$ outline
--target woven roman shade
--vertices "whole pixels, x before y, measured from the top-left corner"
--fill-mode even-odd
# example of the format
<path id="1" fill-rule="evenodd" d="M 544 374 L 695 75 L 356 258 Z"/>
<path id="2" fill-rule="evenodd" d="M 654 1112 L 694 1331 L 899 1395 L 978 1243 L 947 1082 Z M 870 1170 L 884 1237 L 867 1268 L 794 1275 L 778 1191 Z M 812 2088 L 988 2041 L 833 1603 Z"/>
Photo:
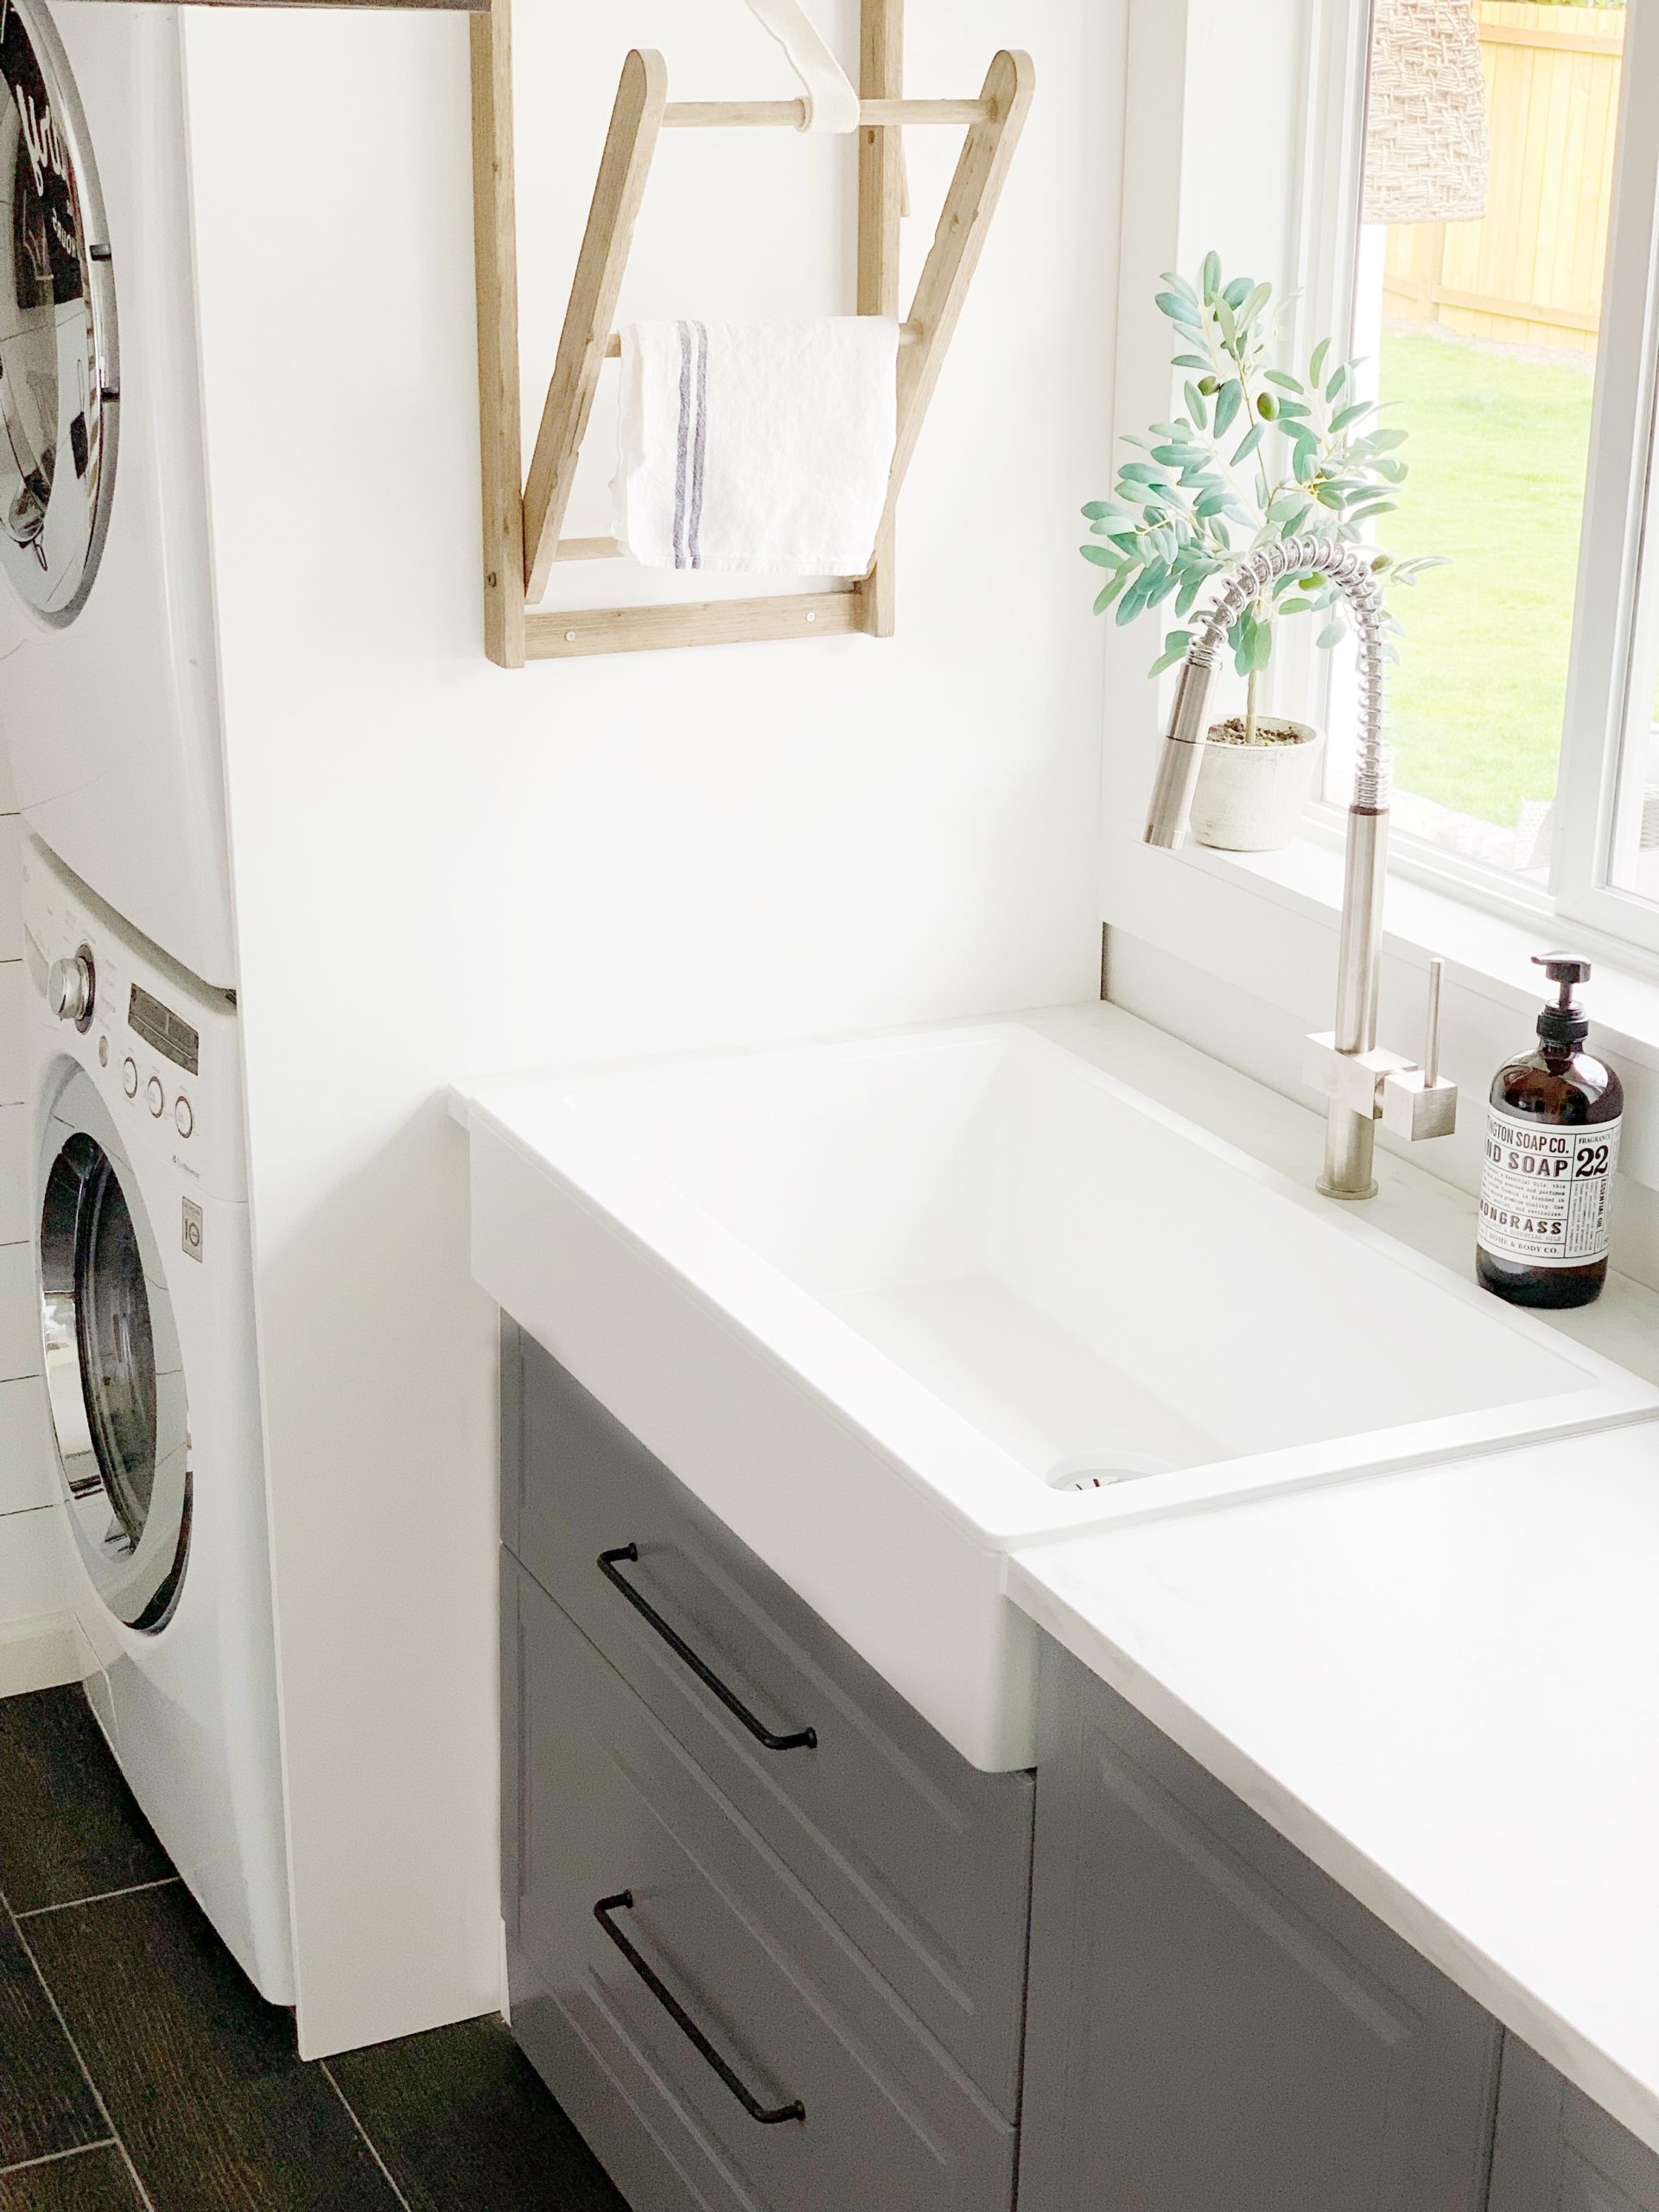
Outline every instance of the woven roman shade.
<path id="1" fill-rule="evenodd" d="M 1485 213 L 1490 162 L 1490 142 L 1478 29 L 1471 0 L 1375 0 L 1363 209 L 1363 222 L 1383 225 L 1471 220 Z"/>

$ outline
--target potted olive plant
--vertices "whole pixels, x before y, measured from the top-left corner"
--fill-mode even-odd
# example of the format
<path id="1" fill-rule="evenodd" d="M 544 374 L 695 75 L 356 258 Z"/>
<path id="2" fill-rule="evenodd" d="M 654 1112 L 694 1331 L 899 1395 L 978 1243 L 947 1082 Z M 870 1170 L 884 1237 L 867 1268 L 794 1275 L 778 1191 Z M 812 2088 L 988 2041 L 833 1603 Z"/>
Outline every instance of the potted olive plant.
<path id="1" fill-rule="evenodd" d="M 1125 442 L 1135 450 L 1121 464 L 1114 496 L 1084 508 L 1095 541 L 1081 548 L 1084 558 L 1107 572 L 1095 607 L 1125 625 L 1169 601 L 1178 626 L 1167 632 L 1154 676 L 1184 658 L 1203 620 L 1205 586 L 1245 552 L 1309 531 L 1358 542 L 1395 506 L 1389 494 L 1406 477 L 1404 429 L 1383 426 L 1376 405 L 1357 395 L 1353 364 L 1332 359 L 1332 340 L 1316 345 L 1301 377 L 1268 363 L 1274 343 L 1271 287 L 1242 276 L 1227 282 L 1212 251 L 1195 283 L 1166 273 L 1156 304 L 1175 330 L 1174 367 L 1184 374 L 1185 411 Z M 1349 632 L 1338 588 L 1321 577 L 1289 575 L 1245 607 L 1227 635 L 1237 671 L 1248 681 L 1244 713 L 1211 726 L 1193 805 L 1192 831 L 1203 843 L 1230 849 L 1268 850 L 1290 842 L 1311 787 L 1323 740 L 1308 723 L 1260 715 L 1257 687 L 1270 662 L 1277 623 L 1302 615 L 1321 617 L 1316 645 L 1333 648 Z M 1410 585 L 1432 560 L 1390 563 L 1379 552 L 1375 565 L 1392 582 Z"/>

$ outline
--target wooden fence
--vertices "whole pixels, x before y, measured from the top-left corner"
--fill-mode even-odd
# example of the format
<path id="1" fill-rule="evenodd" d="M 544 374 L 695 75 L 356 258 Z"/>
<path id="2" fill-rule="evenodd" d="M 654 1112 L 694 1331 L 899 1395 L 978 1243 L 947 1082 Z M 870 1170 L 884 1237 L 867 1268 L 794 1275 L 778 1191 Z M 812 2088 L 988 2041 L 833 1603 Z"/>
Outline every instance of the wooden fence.
<path id="1" fill-rule="evenodd" d="M 1529 0 L 1478 0 L 1492 144 L 1492 168 L 1486 216 L 1478 222 L 1391 226 L 1388 238 L 1384 311 L 1392 315 L 1444 323 L 1462 334 L 1488 341 L 1593 353 L 1597 343 L 1607 242 L 1625 17 L 1624 10 L 1530 4 Z"/>

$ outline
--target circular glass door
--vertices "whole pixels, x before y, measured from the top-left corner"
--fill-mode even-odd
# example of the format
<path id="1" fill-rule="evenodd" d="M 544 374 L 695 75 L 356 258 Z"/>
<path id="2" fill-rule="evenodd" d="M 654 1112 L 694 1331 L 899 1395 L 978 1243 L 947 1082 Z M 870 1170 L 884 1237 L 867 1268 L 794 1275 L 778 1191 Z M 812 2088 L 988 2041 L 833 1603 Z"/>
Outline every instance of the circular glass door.
<path id="1" fill-rule="evenodd" d="M 190 1536 L 191 1476 L 184 1382 L 175 1327 L 154 1239 L 116 1134 L 87 1077 L 77 1071 L 48 1128 L 39 1249 L 46 1381 L 75 1541 L 93 1582 L 110 1611 L 130 1627 L 153 1631 L 169 1618 L 182 1582 Z"/>
<path id="2" fill-rule="evenodd" d="M 73 620 L 91 588 L 105 540 L 114 477 L 118 378 L 114 288 L 102 205 L 82 113 L 64 54 L 48 19 L 26 0 L 0 0 L 0 564 L 27 605 L 55 626 Z"/>

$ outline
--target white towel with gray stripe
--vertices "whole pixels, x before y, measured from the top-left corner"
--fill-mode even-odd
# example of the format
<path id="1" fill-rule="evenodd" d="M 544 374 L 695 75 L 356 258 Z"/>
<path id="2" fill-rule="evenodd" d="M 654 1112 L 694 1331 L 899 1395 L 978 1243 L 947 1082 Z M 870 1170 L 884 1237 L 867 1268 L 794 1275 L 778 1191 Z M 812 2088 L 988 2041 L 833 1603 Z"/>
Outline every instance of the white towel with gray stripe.
<path id="1" fill-rule="evenodd" d="M 864 576 L 871 566 L 894 454 L 899 324 L 889 318 L 851 317 L 753 322 L 652 321 L 628 325 L 622 333 L 620 461 L 614 487 L 617 540 L 639 563 L 656 568 L 832 576 Z"/>

